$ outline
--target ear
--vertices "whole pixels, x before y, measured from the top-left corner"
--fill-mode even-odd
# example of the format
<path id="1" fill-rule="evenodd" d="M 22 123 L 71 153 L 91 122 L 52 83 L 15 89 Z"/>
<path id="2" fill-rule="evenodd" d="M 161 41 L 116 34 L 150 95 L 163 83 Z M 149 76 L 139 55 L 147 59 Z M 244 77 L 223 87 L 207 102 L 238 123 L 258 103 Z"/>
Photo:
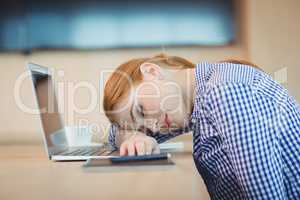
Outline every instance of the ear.
<path id="1" fill-rule="evenodd" d="M 163 77 L 162 68 L 155 64 L 146 62 L 144 63 L 140 66 L 140 70 L 144 77 L 144 79 L 148 80 L 163 79 Z"/>

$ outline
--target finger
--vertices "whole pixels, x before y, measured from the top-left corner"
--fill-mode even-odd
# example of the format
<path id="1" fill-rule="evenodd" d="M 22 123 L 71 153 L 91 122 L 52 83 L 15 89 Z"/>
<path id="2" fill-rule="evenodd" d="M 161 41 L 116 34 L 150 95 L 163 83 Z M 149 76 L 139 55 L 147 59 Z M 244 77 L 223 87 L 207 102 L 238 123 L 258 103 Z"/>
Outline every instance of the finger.
<path id="1" fill-rule="evenodd" d="M 150 142 L 145 142 L 146 155 L 148 155 L 152 154 L 152 152 L 154 148 L 153 144 Z"/>
<path id="2" fill-rule="evenodd" d="M 160 150 L 159 145 L 155 145 L 154 147 L 153 154 L 160 154 Z"/>
<path id="3" fill-rule="evenodd" d="M 145 155 L 145 145 L 144 141 L 139 141 L 135 143 L 136 151 L 138 155 Z"/>
<path id="4" fill-rule="evenodd" d="M 134 156 L 135 154 L 135 147 L 134 143 L 129 143 L 128 146 L 127 150 L 128 148 L 128 155 L 130 156 Z"/>
<path id="5" fill-rule="evenodd" d="M 128 144 L 126 143 L 122 143 L 120 147 L 120 156 L 126 156 L 128 153 Z"/>

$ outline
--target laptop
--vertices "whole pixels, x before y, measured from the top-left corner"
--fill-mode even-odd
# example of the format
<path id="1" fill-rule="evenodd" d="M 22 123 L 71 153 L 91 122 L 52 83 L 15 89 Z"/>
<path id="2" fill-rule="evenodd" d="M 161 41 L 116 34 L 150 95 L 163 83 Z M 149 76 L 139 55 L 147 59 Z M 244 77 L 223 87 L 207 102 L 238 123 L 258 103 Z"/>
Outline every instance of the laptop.
<path id="1" fill-rule="evenodd" d="M 86 160 L 90 158 L 104 159 L 118 156 L 117 150 L 108 144 L 99 144 L 87 143 L 81 146 L 73 142 L 72 136 L 80 135 L 81 139 L 87 139 L 85 137 L 91 138 L 86 130 L 65 127 L 61 119 L 58 107 L 51 70 L 45 67 L 32 63 L 28 63 L 27 67 L 30 72 L 31 76 L 38 109 L 40 114 L 44 144 L 47 154 L 50 160 L 59 161 L 73 161 Z"/>

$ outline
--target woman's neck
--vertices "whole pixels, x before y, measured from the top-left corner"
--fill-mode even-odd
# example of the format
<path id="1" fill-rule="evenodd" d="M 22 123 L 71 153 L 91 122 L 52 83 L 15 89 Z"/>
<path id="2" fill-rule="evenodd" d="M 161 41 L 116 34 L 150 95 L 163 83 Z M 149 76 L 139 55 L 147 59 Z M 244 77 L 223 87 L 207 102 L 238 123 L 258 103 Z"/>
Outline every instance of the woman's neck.
<path id="1" fill-rule="evenodd" d="M 191 68 L 187 69 L 179 70 L 175 72 L 174 71 L 173 77 L 175 77 L 173 81 L 174 81 L 180 86 L 183 96 L 184 103 L 187 106 L 188 112 L 189 110 L 191 115 L 194 106 L 195 94 L 196 83 L 195 78 L 195 68 Z"/>

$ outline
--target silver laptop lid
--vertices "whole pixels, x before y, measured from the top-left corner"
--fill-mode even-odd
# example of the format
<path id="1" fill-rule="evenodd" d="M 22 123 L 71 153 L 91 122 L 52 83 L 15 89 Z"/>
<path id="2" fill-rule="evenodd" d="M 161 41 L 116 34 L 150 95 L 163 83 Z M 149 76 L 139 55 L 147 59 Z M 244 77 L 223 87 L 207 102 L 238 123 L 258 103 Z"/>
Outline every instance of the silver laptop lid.
<path id="1" fill-rule="evenodd" d="M 35 96 L 37 101 L 37 108 L 39 109 L 43 135 L 44 142 L 47 153 L 49 157 L 68 148 L 68 145 L 65 131 L 64 126 L 61 120 L 58 108 L 57 100 L 55 94 L 55 90 L 51 72 L 48 68 L 37 65 L 38 64 L 28 63 L 28 68 L 31 74 L 34 91 Z"/>

